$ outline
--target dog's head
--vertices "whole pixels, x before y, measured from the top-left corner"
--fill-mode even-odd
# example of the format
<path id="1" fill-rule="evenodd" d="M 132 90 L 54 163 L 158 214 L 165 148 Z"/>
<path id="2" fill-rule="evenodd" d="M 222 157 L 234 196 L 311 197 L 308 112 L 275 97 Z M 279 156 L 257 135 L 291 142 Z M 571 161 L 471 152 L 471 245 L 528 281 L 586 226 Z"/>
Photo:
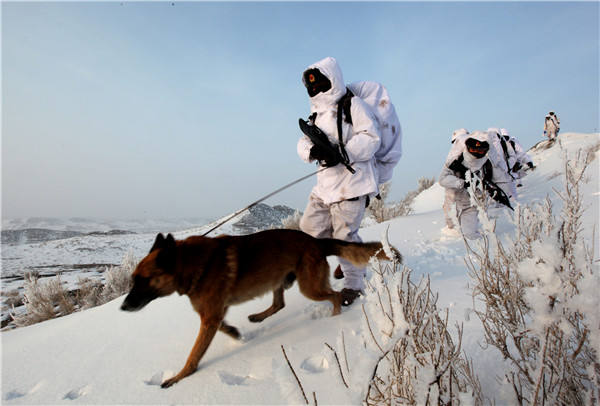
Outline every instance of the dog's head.
<path id="1" fill-rule="evenodd" d="M 152 247 L 148 255 L 140 261 L 132 275 L 133 281 L 133 287 L 125 299 L 120 310 L 129 311 L 137 311 L 141 309 L 154 299 L 169 295 L 176 290 L 175 277 L 175 267 L 176 245 L 174 237 L 169 233 L 166 238 L 161 234 L 158 234 Z"/>

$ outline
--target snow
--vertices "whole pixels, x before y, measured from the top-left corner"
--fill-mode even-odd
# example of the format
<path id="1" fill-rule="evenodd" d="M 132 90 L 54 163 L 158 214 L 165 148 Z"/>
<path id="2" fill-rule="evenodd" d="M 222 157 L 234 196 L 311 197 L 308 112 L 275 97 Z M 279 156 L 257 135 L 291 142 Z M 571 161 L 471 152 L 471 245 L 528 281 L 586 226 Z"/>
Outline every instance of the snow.
<path id="1" fill-rule="evenodd" d="M 331 304 L 313 302 L 301 296 L 296 285 L 285 293 L 286 308 L 259 324 L 250 323 L 246 316 L 270 306 L 272 297 L 268 296 L 230 308 L 226 320 L 239 329 L 244 339 L 237 341 L 221 333 L 217 334 L 195 373 L 168 389 L 161 389 L 160 382 L 178 372 L 183 365 L 196 337 L 200 323 L 187 298 L 175 295 L 154 301 L 139 313 L 120 312 L 122 297 L 102 306 L 39 324 L 2 333 L 2 404 L 302 404 L 305 400 L 282 353 L 282 345 L 312 405 L 314 393 L 319 404 L 361 404 L 378 354 L 374 351 L 364 319 L 362 305 L 368 306 L 371 297 L 363 297 L 336 317 L 330 317 Z M 464 326 L 463 349 L 472 360 L 486 396 L 500 404 L 514 403 L 512 390 L 496 378 L 504 360 L 494 348 L 482 348 L 482 327 L 476 316 L 469 316 L 473 305 L 465 263 L 466 250 L 462 239 L 441 232 L 445 224 L 442 211 L 443 189 L 436 184 L 416 198 L 413 205 L 414 214 L 362 229 L 360 234 L 365 241 L 380 240 L 389 226 L 389 240 L 404 256 L 405 264 L 414 271 L 413 278 L 430 275 L 433 290 L 439 293 L 438 308 L 449 308 L 451 325 L 457 322 Z M 537 169 L 523 179 L 523 187 L 519 189 L 521 202 L 540 202 L 548 196 L 552 199 L 557 214 L 562 204 L 553 189 L 561 190 L 563 165 L 561 148 L 531 151 Z M 50 261 L 54 258 L 71 256 L 74 264 L 82 254 L 74 238 L 36 248 L 17 246 L 6 255 L 21 257 L 22 263 Z M 584 188 L 585 203 L 588 207 L 583 220 L 591 242 L 593 226 L 599 223 L 599 167 L 597 158 L 589 169 L 590 182 Z M 98 246 L 110 250 L 110 242 L 120 238 L 118 246 L 134 250 L 136 255 L 143 256 L 153 242 L 154 234 L 135 234 L 108 238 L 98 237 Z M 572 154 L 579 148 L 588 148 L 600 144 L 600 134 L 561 134 L 563 149 Z M 509 236 L 514 229 L 506 210 L 498 209 L 489 214 L 495 219 L 498 238 Z M 175 233 L 176 239 L 202 233 L 200 228 Z M 334 353 L 326 343 L 337 352 L 348 388 L 344 386 Z M 587 286 L 589 295 L 596 293 L 598 277 L 590 279 L 596 286 Z M 331 280 L 334 288 L 341 290 L 343 281 Z M 337 265 L 335 258 L 329 257 L 332 268 Z"/>

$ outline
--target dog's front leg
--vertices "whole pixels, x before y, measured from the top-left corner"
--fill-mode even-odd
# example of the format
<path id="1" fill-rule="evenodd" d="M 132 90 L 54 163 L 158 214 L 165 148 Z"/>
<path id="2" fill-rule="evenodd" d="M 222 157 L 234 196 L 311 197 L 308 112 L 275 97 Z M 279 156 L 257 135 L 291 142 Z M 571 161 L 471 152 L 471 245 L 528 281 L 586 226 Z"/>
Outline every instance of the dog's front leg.
<path id="1" fill-rule="evenodd" d="M 161 386 L 163 388 L 167 388 L 171 386 L 187 376 L 195 372 L 200 360 L 206 351 L 216 332 L 221 324 L 222 319 L 202 319 L 201 326 L 199 333 L 185 365 L 177 375 L 163 382 Z"/>

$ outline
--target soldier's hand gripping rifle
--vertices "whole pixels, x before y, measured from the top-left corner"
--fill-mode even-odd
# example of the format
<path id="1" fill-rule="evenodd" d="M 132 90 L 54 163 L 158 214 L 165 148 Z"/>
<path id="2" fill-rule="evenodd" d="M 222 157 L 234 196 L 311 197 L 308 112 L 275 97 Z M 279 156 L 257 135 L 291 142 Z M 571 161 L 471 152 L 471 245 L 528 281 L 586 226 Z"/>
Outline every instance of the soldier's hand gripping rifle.
<path id="1" fill-rule="evenodd" d="M 341 163 L 354 175 L 355 171 L 350 165 L 348 161 L 344 159 L 338 148 L 330 142 L 327 136 L 316 126 L 300 118 L 299 123 L 301 131 L 310 139 L 314 146 L 311 150 L 311 156 L 319 161 L 322 166 L 327 167 L 331 167 Z M 312 156 L 316 151 L 318 156 Z"/>
<path id="2" fill-rule="evenodd" d="M 491 198 L 499 203 L 504 205 L 514 211 L 514 208 L 511 206 L 509 197 L 497 184 L 490 180 L 484 178 L 477 175 L 472 172 L 470 172 L 473 177 L 482 182 L 484 189 L 487 191 Z M 469 170 L 458 160 L 454 160 L 448 167 L 452 170 L 458 173 L 462 179 L 466 180 L 466 172 Z"/>

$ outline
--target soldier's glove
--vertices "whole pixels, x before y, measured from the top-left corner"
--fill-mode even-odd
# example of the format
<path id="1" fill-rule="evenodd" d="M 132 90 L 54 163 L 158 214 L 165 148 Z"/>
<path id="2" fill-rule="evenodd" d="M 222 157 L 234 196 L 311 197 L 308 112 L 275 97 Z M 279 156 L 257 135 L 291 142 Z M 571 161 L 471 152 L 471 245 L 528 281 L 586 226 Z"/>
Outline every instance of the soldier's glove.
<path id="1" fill-rule="evenodd" d="M 533 162 L 527 162 L 527 166 L 528 165 L 530 169 L 534 169 L 535 168 Z"/>
<path id="2" fill-rule="evenodd" d="M 467 189 L 470 187 L 470 182 L 468 181 L 464 181 L 464 188 Z"/>
<path id="3" fill-rule="evenodd" d="M 323 149 L 314 144 L 310 151 L 310 157 L 320 162 L 322 166 L 329 167 L 335 166 L 340 163 L 339 156 L 330 151 Z"/>
<path id="4" fill-rule="evenodd" d="M 453 171 L 457 174 L 459 178 L 464 179 L 466 174 L 467 169 L 462 163 L 457 160 L 454 160 L 448 167 L 449 169 Z"/>
<path id="5" fill-rule="evenodd" d="M 519 171 L 522 167 L 522 165 L 518 162 L 516 162 L 512 169 L 512 172 L 516 172 L 515 173 Z"/>

